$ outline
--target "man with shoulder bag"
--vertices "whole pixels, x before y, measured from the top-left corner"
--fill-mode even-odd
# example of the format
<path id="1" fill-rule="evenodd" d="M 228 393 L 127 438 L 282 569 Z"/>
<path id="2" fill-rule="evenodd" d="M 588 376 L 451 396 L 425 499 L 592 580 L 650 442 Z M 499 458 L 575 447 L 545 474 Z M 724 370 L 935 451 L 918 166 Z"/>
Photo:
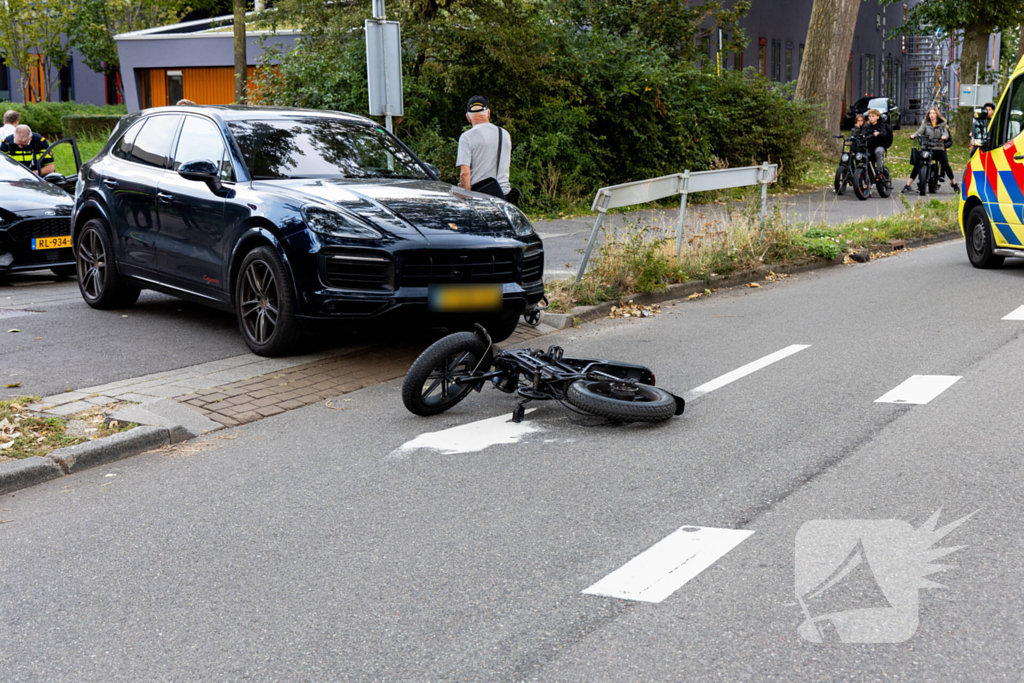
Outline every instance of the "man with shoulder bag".
<path id="1" fill-rule="evenodd" d="M 490 122 L 490 111 L 486 98 L 474 95 L 468 100 L 466 116 L 472 127 L 460 136 L 456 163 L 459 167 L 459 186 L 464 189 L 490 195 L 517 205 L 520 191 L 510 186 L 509 173 L 512 148 L 511 138 L 508 132 Z"/>

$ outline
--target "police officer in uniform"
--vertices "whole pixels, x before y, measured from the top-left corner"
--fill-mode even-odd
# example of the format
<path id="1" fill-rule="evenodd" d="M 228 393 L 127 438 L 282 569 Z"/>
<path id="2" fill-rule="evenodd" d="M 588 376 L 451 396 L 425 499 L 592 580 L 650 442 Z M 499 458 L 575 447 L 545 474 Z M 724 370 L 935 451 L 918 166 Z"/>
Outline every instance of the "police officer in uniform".
<path id="1" fill-rule="evenodd" d="M 55 162 L 52 153 L 45 153 L 49 145 L 41 135 L 32 132 L 28 125 L 17 125 L 13 135 L 9 136 L 0 143 L 0 152 L 6 154 L 29 169 L 34 171 L 34 161 L 38 158 L 40 167 L 37 172 L 42 177 L 54 172 L 55 168 Z"/>

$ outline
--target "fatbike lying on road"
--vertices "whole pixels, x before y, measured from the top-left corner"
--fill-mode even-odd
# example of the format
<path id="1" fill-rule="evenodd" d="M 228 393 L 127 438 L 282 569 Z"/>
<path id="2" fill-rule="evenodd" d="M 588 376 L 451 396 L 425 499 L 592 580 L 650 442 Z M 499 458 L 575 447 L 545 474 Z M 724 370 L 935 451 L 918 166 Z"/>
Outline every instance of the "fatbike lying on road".
<path id="1" fill-rule="evenodd" d="M 546 351 L 531 349 L 502 350 L 494 347 L 485 329 L 477 324 L 475 332 L 457 332 L 440 339 L 423 352 L 410 368 L 402 387 L 403 402 L 410 412 L 422 416 L 439 414 L 455 406 L 473 390 L 480 391 L 487 382 L 504 392 L 518 395 L 520 399 L 512 415 L 513 422 L 521 422 L 525 413 L 524 403 L 536 400 L 554 400 L 567 409 L 616 422 L 660 422 L 683 413 L 685 403 L 683 399 L 655 386 L 655 373 L 643 366 L 606 360 L 566 357 L 561 347 L 552 346 Z"/>

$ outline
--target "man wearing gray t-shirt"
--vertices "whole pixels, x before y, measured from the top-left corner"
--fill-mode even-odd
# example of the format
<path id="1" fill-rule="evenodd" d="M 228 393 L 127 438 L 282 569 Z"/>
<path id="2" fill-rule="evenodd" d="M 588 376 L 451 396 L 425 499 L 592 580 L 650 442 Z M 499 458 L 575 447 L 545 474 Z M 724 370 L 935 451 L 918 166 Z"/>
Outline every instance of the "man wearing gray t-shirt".
<path id="1" fill-rule="evenodd" d="M 509 178 L 510 161 L 512 149 L 511 139 L 508 132 L 490 123 L 490 111 L 486 99 L 480 96 L 474 96 L 468 101 L 466 117 L 473 127 L 460 136 L 458 149 L 457 162 L 460 172 L 459 186 L 468 191 L 488 179 L 495 178 L 503 193 L 507 196 L 511 189 Z M 501 146 L 499 163 L 499 130 Z"/>

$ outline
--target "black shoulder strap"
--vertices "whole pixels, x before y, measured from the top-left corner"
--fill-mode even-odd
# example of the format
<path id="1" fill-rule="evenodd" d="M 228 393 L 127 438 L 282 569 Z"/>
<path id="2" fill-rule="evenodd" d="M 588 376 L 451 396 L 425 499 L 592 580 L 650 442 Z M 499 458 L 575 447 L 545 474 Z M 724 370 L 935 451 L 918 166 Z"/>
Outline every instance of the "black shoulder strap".
<path id="1" fill-rule="evenodd" d="M 497 163 L 495 175 L 495 180 L 500 174 L 500 163 L 503 144 L 503 130 L 499 125 L 498 130 L 498 148 Z"/>

